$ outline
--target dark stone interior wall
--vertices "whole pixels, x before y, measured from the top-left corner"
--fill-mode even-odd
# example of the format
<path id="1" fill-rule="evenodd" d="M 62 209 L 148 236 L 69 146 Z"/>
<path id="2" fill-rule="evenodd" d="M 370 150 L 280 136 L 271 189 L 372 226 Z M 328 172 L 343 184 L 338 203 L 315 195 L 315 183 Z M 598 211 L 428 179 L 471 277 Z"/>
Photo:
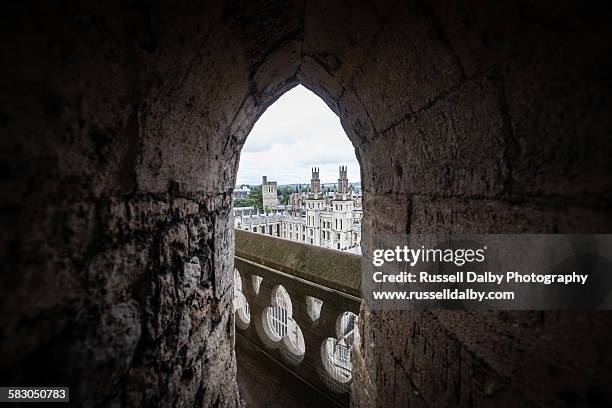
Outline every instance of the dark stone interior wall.
<path id="1" fill-rule="evenodd" d="M 283 92 L 300 82 L 317 93 L 338 113 L 361 162 L 365 195 L 364 248 L 372 246 L 372 237 L 383 232 L 463 231 L 469 232 L 610 232 L 610 181 L 612 36 L 607 11 L 573 2 L 474 3 L 449 1 L 305 1 L 156 2 L 124 2 L 86 5 L 4 4 L 1 25 L 0 102 L 2 209 L 0 312 L 0 379 L 2 383 L 70 383 L 74 396 L 86 406 L 229 406 L 238 404 L 233 348 L 234 334 L 231 302 L 233 235 L 229 211 L 241 146 L 258 116 Z M 352 398 L 355 406 L 484 405 L 598 404 L 610 400 L 612 317 L 605 313 L 479 312 L 374 313 L 362 311 L 363 344 L 354 357 L 355 375 Z M 201 274 L 184 267 L 193 256 L 199 259 Z"/>
<path id="2" fill-rule="evenodd" d="M 606 11 L 577 4 L 502 2 L 474 5 L 436 1 L 418 5 L 398 2 L 379 33 L 375 45 L 353 75 L 352 85 L 369 119 L 360 135 L 366 140 L 360 152 L 365 189 L 365 254 L 373 236 L 381 232 L 474 232 L 609 233 L 612 228 L 610 189 L 612 130 L 609 68 L 612 64 L 610 27 L 603 21 Z M 603 406 L 611 404 L 612 356 L 612 317 L 611 313 L 505 312 L 471 312 L 436 311 L 417 313 L 377 313 L 362 311 L 363 342 L 354 360 L 356 368 L 352 396 L 355 406 L 545 406 Z"/>
<path id="3" fill-rule="evenodd" d="M 280 44 L 288 31 L 296 31 L 297 24 L 287 7 L 274 7 L 256 19 L 257 7 L 218 2 L 92 2 L 25 2 L 2 5 L 1 18 L 0 108 L 2 189 L 2 268 L 0 290 L 0 384 L 69 384 L 73 401 L 80 406 L 230 406 L 240 404 L 235 377 L 234 320 L 231 310 L 233 283 L 233 224 L 230 210 L 238 153 L 235 128 L 248 119 L 252 124 L 261 111 L 249 97 L 256 83 L 251 77 L 273 43 Z M 193 256 L 199 259 L 200 271 L 184 268 Z M 278 35 L 262 32 L 264 22 L 278 27 Z"/>

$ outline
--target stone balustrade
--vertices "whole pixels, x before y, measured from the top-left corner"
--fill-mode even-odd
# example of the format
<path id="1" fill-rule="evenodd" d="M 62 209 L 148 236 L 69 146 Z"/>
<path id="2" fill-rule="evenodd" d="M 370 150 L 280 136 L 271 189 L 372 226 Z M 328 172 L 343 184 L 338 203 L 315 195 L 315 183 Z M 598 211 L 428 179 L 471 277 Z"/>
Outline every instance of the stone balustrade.
<path id="1" fill-rule="evenodd" d="M 238 341 L 243 341 L 260 350 L 302 380 L 329 396 L 332 401 L 340 405 L 348 405 L 350 385 L 352 379 L 350 353 L 353 346 L 359 339 L 357 320 L 360 305 L 361 267 L 361 257 L 353 254 L 295 242 L 240 230 L 236 230 L 234 311 Z"/>

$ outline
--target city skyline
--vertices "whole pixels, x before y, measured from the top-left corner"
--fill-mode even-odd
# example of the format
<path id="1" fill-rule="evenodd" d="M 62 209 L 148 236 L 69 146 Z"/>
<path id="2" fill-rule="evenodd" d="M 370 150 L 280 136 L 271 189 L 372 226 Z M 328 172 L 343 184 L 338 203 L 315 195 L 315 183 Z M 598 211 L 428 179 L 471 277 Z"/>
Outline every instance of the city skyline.
<path id="1" fill-rule="evenodd" d="M 278 186 L 288 186 L 301 185 L 305 187 L 310 186 L 310 180 L 303 180 L 290 182 L 278 183 L 273 174 L 272 176 L 271 176 L 265 174 L 261 176 L 266 176 L 269 181 L 276 182 Z M 243 185 L 252 186 L 261 186 L 262 181 L 261 178 L 258 182 L 252 183 L 236 183 L 236 187 L 245 186 Z M 329 185 L 337 186 L 337 178 L 336 181 L 321 181 L 321 186 L 331 186 Z M 352 182 L 349 176 L 349 185 L 361 185 L 361 182 L 358 180 Z"/>
<path id="2" fill-rule="evenodd" d="M 339 119 L 320 98 L 303 86 L 299 85 L 284 94 L 261 116 L 252 129 L 242 150 L 236 184 L 256 185 L 261 183 L 262 176 L 266 175 L 271 180 L 277 181 L 279 185 L 309 183 L 312 166 L 320 168 L 321 182 L 326 184 L 337 182 L 339 166 L 347 166 L 349 179 L 352 183 L 360 182 L 360 170 L 352 145 L 341 126 Z"/>

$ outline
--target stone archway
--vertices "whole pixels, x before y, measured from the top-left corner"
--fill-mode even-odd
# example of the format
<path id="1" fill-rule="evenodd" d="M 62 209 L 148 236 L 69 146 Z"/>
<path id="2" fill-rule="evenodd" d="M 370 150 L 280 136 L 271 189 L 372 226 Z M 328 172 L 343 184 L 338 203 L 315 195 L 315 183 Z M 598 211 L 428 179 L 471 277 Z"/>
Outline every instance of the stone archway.
<path id="1" fill-rule="evenodd" d="M 474 6 L 463 3 L 363 1 L 346 4 L 324 1 L 210 2 L 177 6 L 173 3 L 54 6 L 11 5 L 2 15 L 3 53 L 0 125 L 9 137 L 2 139 L 2 167 L 9 176 L 2 205 L 10 214 L 1 242 L 6 263 L 0 295 L 4 336 L 0 339 L 3 383 L 56 381 L 71 384 L 73 395 L 87 406 L 99 404 L 182 406 L 239 404 L 234 377 L 232 295 L 233 280 L 231 198 L 241 145 L 258 116 L 282 93 L 299 82 L 315 92 L 338 114 L 361 162 L 364 191 L 363 245 L 366 252 L 375 233 L 440 231 L 487 232 L 608 232 L 612 225 L 609 208 L 603 204 L 609 195 L 610 97 L 601 90 L 607 88 L 609 26 L 606 12 L 576 4 Z M 355 358 L 354 405 L 457 405 L 493 403 L 542 404 L 569 401 L 609 401 L 610 359 L 601 357 L 610 336 L 610 316 L 579 313 L 474 313 L 444 312 L 375 314 L 365 309 L 359 322 L 364 346 Z M 571 377 L 572 370 L 591 374 Z"/>

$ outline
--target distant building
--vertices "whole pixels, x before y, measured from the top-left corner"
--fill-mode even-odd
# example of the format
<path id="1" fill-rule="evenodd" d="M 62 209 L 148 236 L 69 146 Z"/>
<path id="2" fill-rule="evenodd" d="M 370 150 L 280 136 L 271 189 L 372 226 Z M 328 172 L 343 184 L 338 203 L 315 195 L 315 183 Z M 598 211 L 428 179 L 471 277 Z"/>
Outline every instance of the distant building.
<path id="1" fill-rule="evenodd" d="M 244 199 L 248 197 L 251 191 L 249 187 L 247 186 L 242 186 L 238 189 L 233 190 L 233 199 Z"/>
<path id="2" fill-rule="evenodd" d="M 267 182 L 265 175 L 262 184 L 262 192 L 264 199 L 264 208 L 271 208 L 271 212 L 267 214 L 253 214 L 249 212 L 235 210 L 235 227 L 246 230 L 329 248 L 350 251 L 360 254 L 361 228 L 362 211 L 361 206 L 361 193 L 349 187 L 347 169 L 344 165 L 339 168 L 339 177 L 335 192 L 322 193 L 318 167 L 313 168 L 309 191 L 292 193 L 286 206 L 273 205 L 278 202 L 276 195 L 276 182 Z"/>
<path id="3" fill-rule="evenodd" d="M 237 216 L 241 216 L 241 217 L 258 215 L 259 213 L 258 209 L 259 208 L 250 206 L 248 207 L 234 207 L 234 215 Z"/>
<path id="4" fill-rule="evenodd" d="M 277 182 L 273 181 L 268 181 L 267 176 L 263 176 L 261 188 L 262 188 L 262 204 L 264 211 L 269 210 L 276 210 L 278 206 Z"/>

